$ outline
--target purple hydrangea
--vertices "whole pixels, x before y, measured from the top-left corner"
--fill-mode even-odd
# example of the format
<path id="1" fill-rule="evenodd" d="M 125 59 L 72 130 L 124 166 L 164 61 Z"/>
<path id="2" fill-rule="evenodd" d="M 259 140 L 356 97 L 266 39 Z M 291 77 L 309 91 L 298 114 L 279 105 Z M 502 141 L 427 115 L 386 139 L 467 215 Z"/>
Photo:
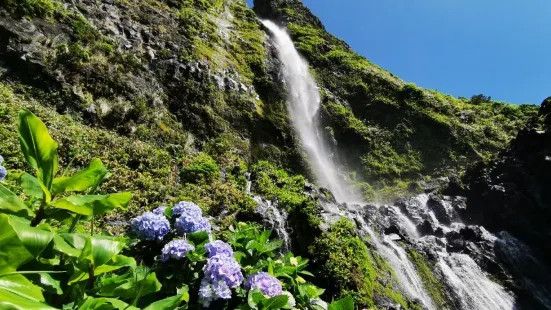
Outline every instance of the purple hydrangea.
<path id="1" fill-rule="evenodd" d="M 164 217 L 164 213 L 167 208 L 166 206 L 160 206 L 155 209 L 151 212 L 157 215 L 163 215 Z"/>
<path id="2" fill-rule="evenodd" d="M 205 275 L 201 283 L 201 286 L 199 292 L 199 300 L 206 308 L 213 300 L 222 299 L 231 299 L 231 288 L 237 288 L 244 280 L 240 265 L 237 262 L 233 256 L 229 256 L 224 253 L 223 253 L 209 257 L 206 264 L 203 268 L 203 271 Z"/>
<path id="3" fill-rule="evenodd" d="M 215 300 L 220 299 L 227 299 L 225 300 L 231 299 L 231 290 L 229 286 L 223 281 L 219 281 L 212 283 L 203 278 L 199 291 L 199 302 L 205 307 L 209 307 L 210 303 Z"/>
<path id="4" fill-rule="evenodd" d="M 282 286 L 278 279 L 274 277 L 268 273 L 264 272 L 259 272 L 255 274 L 250 276 L 249 276 L 245 284 L 245 288 L 252 290 L 257 289 L 261 291 L 264 294 L 270 297 L 274 297 L 283 294 Z"/>
<path id="5" fill-rule="evenodd" d="M 203 268 L 206 280 L 212 283 L 217 282 L 221 280 L 225 282 L 229 287 L 234 288 L 240 285 L 243 281 L 243 276 L 241 272 L 241 268 L 233 256 L 221 255 L 216 255 L 209 258 L 206 264 Z"/>
<path id="6" fill-rule="evenodd" d="M 201 216 L 193 216 L 183 213 L 175 222 L 175 227 L 178 232 L 183 234 L 186 233 L 191 233 L 205 231 L 210 233 L 211 229 L 211 225 L 210 225 L 209 221 Z"/>
<path id="7" fill-rule="evenodd" d="M 137 217 L 132 219 L 130 223 L 132 232 L 137 235 L 140 239 L 144 240 L 153 241 L 159 241 L 163 239 L 166 234 L 170 231 L 170 224 L 168 220 L 164 216 L 155 214 L 151 212 L 147 212 Z"/>
<path id="8" fill-rule="evenodd" d="M 234 256 L 233 255 L 234 253 L 230 245 L 222 241 L 218 240 L 217 239 L 216 241 L 209 243 L 204 246 L 205 250 L 208 252 L 208 256 L 211 257 L 218 255 Z"/>
<path id="9" fill-rule="evenodd" d="M 190 217 L 202 217 L 202 211 L 200 207 L 194 203 L 192 202 L 184 201 L 180 201 L 173 206 L 172 211 L 172 215 L 176 217 L 182 215 L 186 215 Z"/>
<path id="10" fill-rule="evenodd" d="M 6 168 L 0 165 L 0 181 L 4 181 L 5 180 L 8 173 Z"/>
<path id="11" fill-rule="evenodd" d="M 177 239 L 169 242 L 163 247 L 161 257 L 161 261 L 165 262 L 171 259 L 179 260 L 185 258 L 186 253 L 195 249 L 193 245 L 189 244 L 186 240 L 181 239 Z"/>

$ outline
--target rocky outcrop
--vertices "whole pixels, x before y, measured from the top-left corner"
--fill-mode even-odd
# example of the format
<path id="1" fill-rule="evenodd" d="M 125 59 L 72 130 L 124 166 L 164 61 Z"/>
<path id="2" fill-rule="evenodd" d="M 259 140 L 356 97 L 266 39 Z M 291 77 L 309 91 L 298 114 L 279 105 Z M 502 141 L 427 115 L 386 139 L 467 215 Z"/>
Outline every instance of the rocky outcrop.
<path id="1" fill-rule="evenodd" d="M 551 236 L 551 229 L 549 225 L 551 218 L 551 192 L 549 188 L 551 181 L 551 127 L 549 121 L 551 114 L 549 107 L 550 97 L 541 106 L 539 116 L 546 122 L 544 128 L 536 128 L 533 123 L 519 132 L 518 136 L 511 142 L 510 148 L 501 154 L 497 160 L 488 165 L 481 164 L 467 173 L 464 180 L 468 202 L 466 212 L 469 221 L 481 224 L 493 231 L 507 230 L 530 245 L 535 249 L 548 257 L 547 261 L 551 261 L 551 244 L 548 240 Z"/>

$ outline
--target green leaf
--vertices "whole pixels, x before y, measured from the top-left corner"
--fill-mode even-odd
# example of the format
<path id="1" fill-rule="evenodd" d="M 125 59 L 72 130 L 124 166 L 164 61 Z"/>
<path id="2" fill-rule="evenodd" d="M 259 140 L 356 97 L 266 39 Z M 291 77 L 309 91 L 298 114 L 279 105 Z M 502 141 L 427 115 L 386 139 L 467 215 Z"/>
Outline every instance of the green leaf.
<path id="1" fill-rule="evenodd" d="M 41 302 L 23 297 L 14 293 L 0 289 L 0 309 L 21 310 L 57 310 L 57 309 L 49 306 Z"/>
<path id="2" fill-rule="evenodd" d="M 19 120 L 18 124 L 19 132 L 19 138 L 22 151 L 28 164 L 37 171 L 37 176 L 44 184 L 47 188 L 51 188 L 52 182 L 58 168 L 58 155 L 57 151 L 58 145 L 50 136 L 46 127 L 38 117 L 28 110 L 24 109 L 19 112 Z"/>
<path id="3" fill-rule="evenodd" d="M 143 310 L 173 310 L 177 308 L 183 301 L 188 302 L 189 300 L 189 293 L 186 292 L 186 293 L 167 298 L 158 301 L 150 304 Z"/>
<path id="4" fill-rule="evenodd" d="M 125 210 L 132 196 L 130 193 L 114 193 L 116 194 L 102 195 L 76 195 L 61 199 L 52 202 L 51 206 L 61 209 L 65 209 L 78 214 L 87 216 L 96 215 L 101 215 L 117 208 Z"/>
<path id="5" fill-rule="evenodd" d="M 84 191 L 88 189 L 97 187 L 107 174 L 108 172 L 101 161 L 102 160 L 95 158 L 97 159 L 93 159 L 88 167 L 77 172 L 71 177 L 62 177 L 54 179 L 53 183 L 52 192 L 56 194 L 64 192 L 80 192 Z"/>
<path id="6" fill-rule="evenodd" d="M 328 310 L 354 310 L 354 302 L 352 296 L 348 296 L 344 298 L 333 302 L 329 305 Z"/>
<path id="7" fill-rule="evenodd" d="M 60 235 L 55 235 L 53 239 L 55 248 L 62 253 L 67 255 L 71 257 L 79 257 L 82 251 L 76 248 L 71 245 Z"/>
<path id="8" fill-rule="evenodd" d="M 60 281 L 55 279 L 48 273 L 38 273 L 40 274 L 36 274 L 28 275 L 27 277 L 32 280 L 35 284 L 41 287 L 47 292 L 52 294 L 61 295 L 63 294 L 63 290 L 62 290 L 60 285 Z"/>
<path id="9" fill-rule="evenodd" d="M 88 277 L 88 272 L 92 267 L 96 270 L 111 260 L 125 247 L 126 243 L 120 239 L 103 236 L 97 236 L 81 235 L 85 240 L 85 244 L 80 255 L 76 261 L 76 265 L 79 270 L 76 270 L 69 280 L 69 285 L 83 280 Z M 82 242 L 75 236 L 73 236 L 73 242 Z M 123 266 L 118 266 L 115 270 Z"/>
<path id="10" fill-rule="evenodd" d="M 15 271 L 21 266 L 40 255 L 41 252 L 48 246 L 54 235 L 53 233 L 29 226 L 28 223 L 23 223 L 22 220 L 5 214 L 0 214 L 0 275 L 7 274 Z"/>
<path id="11" fill-rule="evenodd" d="M 258 309 L 258 307 L 264 299 L 265 301 L 266 299 L 262 293 L 258 290 L 250 290 L 248 294 L 248 299 L 247 297 L 248 305 L 253 309 Z"/>
<path id="12" fill-rule="evenodd" d="M 109 278 L 103 280 L 101 290 L 107 296 L 115 296 L 129 299 L 138 297 L 138 298 L 152 293 L 160 291 L 162 285 L 157 278 L 155 272 L 151 272 L 149 268 L 145 266 L 138 266 L 137 268 L 133 269 L 121 276 Z"/>
<path id="13" fill-rule="evenodd" d="M 12 192 L 6 187 L 0 183 L 0 211 L 5 213 L 12 214 L 30 219 L 35 216 L 34 212 L 30 210 L 24 202 L 24 201 L 20 199 L 17 195 Z"/>
<path id="14" fill-rule="evenodd" d="M 111 298 L 98 298 L 88 297 L 84 302 L 78 309 L 81 310 L 122 310 L 139 310 L 139 309 L 117 299 Z"/>
<path id="15" fill-rule="evenodd" d="M 27 278 L 20 274 L 13 274 L 0 277 L 0 290 L 4 292 L 10 292 L 18 295 L 27 299 L 38 301 L 44 301 L 41 289 L 28 280 Z"/>
<path id="16" fill-rule="evenodd" d="M 24 193 L 28 196 L 41 200 L 45 200 L 48 204 L 51 200 L 51 196 L 49 191 L 39 179 L 27 173 L 23 173 L 20 178 L 20 182 Z"/>
<path id="17" fill-rule="evenodd" d="M 286 306 L 287 306 L 288 301 L 289 297 L 285 295 L 280 295 L 268 299 L 263 301 L 262 304 L 262 309 L 270 310 L 275 309 L 280 309 Z"/>
<path id="18" fill-rule="evenodd" d="M 209 240 L 209 236 L 207 232 L 206 231 L 202 231 L 200 232 L 196 232 L 189 235 L 188 239 L 196 248 L 200 246 L 201 244 L 205 243 Z"/>
<path id="19" fill-rule="evenodd" d="M 112 258 L 112 260 L 107 263 L 100 266 L 94 269 L 94 275 L 99 275 L 115 271 L 124 267 L 136 268 L 136 263 L 134 258 L 121 255 L 117 255 Z M 86 280 L 89 278 L 89 273 L 85 271 L 79 270 L 77 269 L 71 278 L 70 284 Z"/>

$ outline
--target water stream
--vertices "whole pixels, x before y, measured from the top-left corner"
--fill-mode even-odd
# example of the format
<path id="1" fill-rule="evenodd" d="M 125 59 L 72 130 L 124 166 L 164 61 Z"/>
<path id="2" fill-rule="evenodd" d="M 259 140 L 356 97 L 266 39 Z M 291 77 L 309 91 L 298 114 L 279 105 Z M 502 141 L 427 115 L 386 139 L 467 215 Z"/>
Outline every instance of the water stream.
<path id="1" fill-rule="evenodd" d="M 412 212 L 404 214 L 398 206 L 380 206 L 376 208 L 377 215 L 365 215 L 361 200 L 351 195 L 350 187 L 340 174 L 331 152 L 325 143 L 317 121 L 320 104 L 319 89 L 310 73 L 308 63 L 299 55 L 290 37 L 286 32 L 271 21 L 261 21 L 272 34 L 272 39 L 282 63 L 282 73 L 288 89 L 288 111 L 294 128 L 307 155 L 310 166 L 319 184 L 329 189 L 338 201 L 345 204 L 327 204 L 323 207 L 326 220 L 330 222 L 333 217 L 345 216 L 355 221 L 361 234 L 368 234 L 378 251 L 389 263 L 393 269 L 404 294 L 420 302 L 428 310 L 437 309 L 414 264 L 410 261 L 406 249 L 395 241 L 402 238 L 421 247 L 429 242 L 419 234 L 417 227 L 424 221 L 430 220 L 435 227 L 447 232 L 465 227 L 460 223 L 452 223 L 448 226 L 442 225 L 437 216 L 427 205 L 429 198 L 426 194 L 416 197 L 416 206 Z M 515 309 L 513 296 L 502 287 L 491 280 L 472 258 L 464 254 L 446 252 L 445 237 L 430 237 L 443 245 L 438 250 L 435 269 L 443 277 L 442 284 L 450 289 L 454 306 L 448 305 L 449 309 L 478 310 L 510 310 Z M 400 231 L 400 235 L 377 235 L 369 224 L 376 224 L 380 227 L 390 223 Z M 275 215 L 274 226 L 285 232 L 284 220 L 285 216 L 277 213 L 277 208 L 273 209 L 268 204 L 265 211 Z"/>

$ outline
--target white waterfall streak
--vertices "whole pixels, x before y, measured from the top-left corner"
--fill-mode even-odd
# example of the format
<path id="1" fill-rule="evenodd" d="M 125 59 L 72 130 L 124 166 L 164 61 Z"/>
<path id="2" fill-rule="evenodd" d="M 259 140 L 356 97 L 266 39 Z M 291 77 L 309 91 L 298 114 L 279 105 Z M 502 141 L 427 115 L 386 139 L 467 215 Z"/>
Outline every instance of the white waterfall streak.
<path id="1" fill-rule="evenodd" d="M 309 71 L 308 63 L 300 56 L 288 34 L 271 21 L 261 21 L 272 32 L 274 42 L 283 65 L 282 69 L 285 81 L 289 91 L 288 100 L 288 108 L 292 123 L 306 152 L 312 170 L 320 185 L 328 188 L 339 202 L 358 202 L 350 195 L 348 186 L 339 174 L 336 166 L 332 159 L 332 155 L 325 144 L 316 119 L 320 106 L 320 99 L 319 90 Z"/>

